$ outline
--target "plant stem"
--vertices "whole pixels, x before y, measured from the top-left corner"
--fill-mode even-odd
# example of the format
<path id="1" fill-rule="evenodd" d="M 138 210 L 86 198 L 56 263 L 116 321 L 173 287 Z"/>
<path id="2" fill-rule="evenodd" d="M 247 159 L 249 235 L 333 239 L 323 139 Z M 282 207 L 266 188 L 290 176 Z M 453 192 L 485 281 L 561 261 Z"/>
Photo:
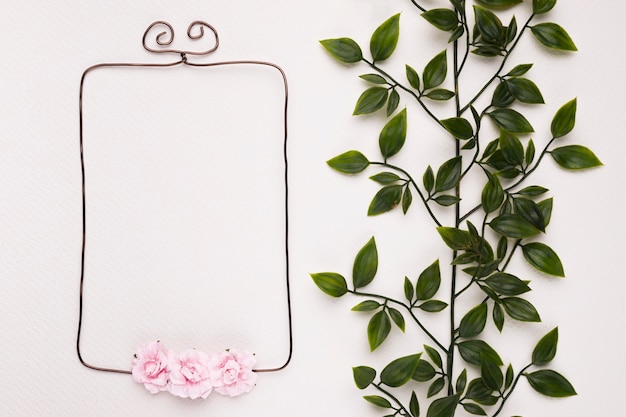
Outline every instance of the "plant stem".
<path id="1" fill-rule="evenodd" d="M 410 415 L 409 411 L 405 408 L 401 402 L 393 395 L 382 387 L 380 383 L 378 384 L 371 384 L 376 388 L 382 393 L 386 395 L 394 401 L 400 408 L 400 410 L 404 411 L 405 415 Z"/>
<path id="2" fill-rule="evenodd" d="M 526 370 L 532 366 L 532 364 L 529 364 L 520 371 L 511 386 L 507 394 L 502 397 L 502 401 L 495 413 L 494 413 L 492 417 L 495 417 L 499 415 L 508 399 L 512 394 L 520 378 L 524 373 Z"/>
<path id="3" fill-rule="evenodd" d="M 426 10 L 426 9 L 418 4 L 416 0 L 410 0 L 412 4 L 420 10 L 420 11 L 425 12 Z"/>

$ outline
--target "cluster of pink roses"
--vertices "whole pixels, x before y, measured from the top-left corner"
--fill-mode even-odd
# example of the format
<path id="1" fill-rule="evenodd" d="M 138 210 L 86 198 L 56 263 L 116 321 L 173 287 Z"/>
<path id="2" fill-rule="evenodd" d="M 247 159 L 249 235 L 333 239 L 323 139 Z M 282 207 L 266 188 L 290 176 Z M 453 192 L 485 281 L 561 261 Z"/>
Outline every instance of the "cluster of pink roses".
<path id="1" fill-rule="evenodd" d="M 159 341 L 146 344 L 140 347 L 134 356 L 132 367 L 132 376 L 136 382 L 144 384 L 145 388 L 153 394 L 163 391 L 167 391 L 176 396 L 193 399 L 200 398 L 206 398 L 214 390 L 220 394 L 233 397 L 250 391 L 256 383 L 256 373 L 252 370 L 257 360 L 251 353 L 234 350 L 230 350 L 210 355 L 195 349 L 189 349 L 181 353 L 177 354 L 170 350 L 165 350 Z"/>

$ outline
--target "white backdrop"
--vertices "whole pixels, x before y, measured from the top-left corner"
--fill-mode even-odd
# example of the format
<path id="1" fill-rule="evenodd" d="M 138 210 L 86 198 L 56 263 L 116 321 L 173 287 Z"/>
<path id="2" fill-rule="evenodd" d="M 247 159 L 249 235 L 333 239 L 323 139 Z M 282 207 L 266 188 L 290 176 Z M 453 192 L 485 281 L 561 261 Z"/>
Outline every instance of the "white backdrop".
<path id="1" fill-rule="evenodd" d="M 25 0 L 16 3 L 3 0 L 0 81 L 0 299 L 0 413 L 9 416 L 127 416 L 212 415 L 307 416 L 382 415 L 361 399 L 352 381 L 351 366 L 366 364 L 381 364 L 424 343 L 420 337 L 391 335 L 395 343 L 370 356 L 365 335 L 366 319 L 348 310 L 358 300 L 333 300 L 318 292 L 308 273 L 329 270 L 348 273 L 355 252 L 374 234 L 381 254 L 381 271 L 390 278 L 376 286 L 398 292 L 404 275 L 414 276 L 441 253 L 436 236 L 417 205 L 405 219 L 399 212 L 370 219 L 364 215 L 377 186 L 364 177 L 350 178 L 331 172 L 324 161 L 350 148 L 374 153 L 382 119 L 377 117 L 352 118 L 353 104 L 365 85 L 356 76 L 368 70 L 344 67 L 332 61 L 317 42 L 322 39 L 349 35 L 365 46 L 373 29 L 389 16 L 402 11 L 402 30 L 399 51 L 418 69 L 442 47 L 432 44 L 415 29 L 420 18 L 408 0 L 321 0 L 252 2 L 235 0 L 52 2 Z M 259 59 L 277 63 L 285 69 L 289 82 L 290 242 L 295 354 L 290 365 L 279 373 L 259 375 L 258 385 L 250 394 L 233 400 L 214 396 L 205 401 L 189 401 L 165 395 L 152 396 L 128 376 L 104 374 L 82 367 L 75 354 L 81 238 L 81 194 L 78 117 L 79 77 L 88 66 L 103 62 L 153 62 L 160 58 L 143 51 L 139 42 L 144 29 L 154 20 L 168 20 L 181 35 L 189 22 L 204 19 L 218 29 L 222 43 L 214 59 Z M 536 62 L 531 76 L 542 89 L 548 104 L 532 114 L 534 125 L 546 127 L 559 105 L 578 96 L 578 122 L 569 142 L 590 146 L 604 162 L 605 167 L 582 174 L 559 171 L 548 161 L 535 178 L 554 192 L 555 209 L 547 240 L 563 259 L 567 280 L 532 277 L 535 291 L 529 295 L 540 311 L 545 322 L 534 326 L 515 326 L 495 343 L 517 355 L 529 351 L 507 339 L 525 331 L 530 340 L 559 325 L 560 347 L 555 366 L 572 381 L 580 395 L 566 400 L 546 400 L 523 385 L 507 407 L 507 415 L 544 416 L 621 416 L 621 382 L 626 363 L 622 356 L 625 285 L 621 268 L 624 222 L 622 217 L 624 145 L 622 126 L 625 87 L 622 69 L 626 58 L 617 40 L 626 6 L 614 0 L 597 5 L 580 0 L 560 1 L 550 18 L 566 27 L 580 48 L 575 56 L 550 53 L 529 42 L 522 44 L 514 62 Z M 427 155 L 418 154 L 415 165 L 440 164 L 445 156 L 443 147 L 429 146 Z M 427 143 L 428 126 L 410 125 L 409 135 Z M 399 69 L 405 62 L 400 56 L 388 64 Z M 254 308 L 248 307 L 249 322 L 259 319 Z M 419 114 L 413 103 L 406 103 L 409 114 Z M 427 0 L 434 7 L 444 1 Z M 168 319 L 179 320 L 174 311 Z"/>

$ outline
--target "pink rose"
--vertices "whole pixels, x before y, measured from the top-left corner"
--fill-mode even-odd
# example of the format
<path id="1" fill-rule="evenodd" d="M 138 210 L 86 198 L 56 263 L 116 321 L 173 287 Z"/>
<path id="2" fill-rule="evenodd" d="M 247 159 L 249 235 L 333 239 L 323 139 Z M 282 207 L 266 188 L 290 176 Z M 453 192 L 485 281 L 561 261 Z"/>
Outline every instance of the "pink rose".
<path id="1" fill-rule="evenodd" d="M 193 349 L 189 349 L 178 355 L 171 355 L 169 363 L 170 375 L 170 382 L 168 389 L 171 394 L 184 398 L 189 398 L 193 399 L 200 398 L 207 398 L 213 388 L 209 371 L 209 357 L 206 353 Z"/>
<path id="2" fill-rule="evenodd" d="M 251 354 L 247 352 L 240 352 L 235 350 L 232 350 L 212 355 L 209 366 L 211 378 L 216 391 L 223 395 L 228 395 L 232 397 L 249 392 L 255 384 L 257 375 L 252 371 L 253 367 L 256 363 L 256 358 Z"/>
<path id="3" fill-rule="evenodd" d="M 139 383 L 143 383 L 146 389 L 154 394 L 167 389 L 169 376 L 168 363 L 168 353 L 166 353 L 159 341 L 149 343 L 140 347 L 134 356 L 132 367 L 132 375 L 135 381 Z"/>

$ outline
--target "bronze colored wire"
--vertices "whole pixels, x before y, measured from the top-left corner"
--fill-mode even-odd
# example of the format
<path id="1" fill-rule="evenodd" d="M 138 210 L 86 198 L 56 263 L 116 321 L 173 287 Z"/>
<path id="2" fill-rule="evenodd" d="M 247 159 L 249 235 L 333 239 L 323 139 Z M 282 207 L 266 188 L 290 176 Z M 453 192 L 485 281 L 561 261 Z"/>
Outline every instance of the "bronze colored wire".
<path id="1" fill-rule="evenodd" d="M 168 46 L 174 41 L 174 30 L 169 23 L 162 21 L 156 21 L 149 26 L 144 33 L 142 40 L 142 45 L 147 51 L 155 53 L 172 53 L 180 55 L 180 59 L 174 62 L 162 64 L 144 63 L 104 63 L 91 66 L 83 72 L 80 83 L 79 102 L 80 155 L 82 182 L 82 227 L 81 272 L 79 294 L 79 314 L 76 344 L 77 355 L 81 364 L 90 369 L 106 372 L 125 374 L 131 374 L 130 370 L 97 366 L 86 362 L 82 356 L 80 346 L 83 321 L 84 298 L 83 293 L 85 278 L 85 259 L 87 234 L 86 195 L 86 184 L 83 131 L 83 94 L 85 79 L 89 73 L 99 68 L 163 68 L 184 65 L 195 67 L 212 67 L 232 65 L 257 65 L 275 68 L 281 75 L 284 87 L 283 128 L 284 133 L 283 142 L 285 230 L 285 278 L 287 305 L 289 344 L 288 355 L 283 364 L 277 367 L 254 369 L 256 373 L 281 371 L 290 363 L 293 353 L 293 332 L 291 302 L 289 251 L 289 221 L 288 208 L 289 204 L 288 193 L 289 184 L 288 177 L 288 160 L 287 149 L 288 127 L 287 119 L 288 111 L 288 85 L 285 71 L 279 66 L 270 62 L 251 60 L 239 60 L 209 63 L 194 63 L 188 61 L 187 55 L 206 55 L 216 50 L 219 45 L 219 38 L 216 29 L 204 21 L 195 21 L 190 24 L 187 31 L 188 37 L 193 40 L 199 40 L 205 35 L 204 27 L 208 28 L 215 36 L 215 47 L 200 52 L 171 49 L 154 49 L 149 47 L 146 41 L 149 33 L 155 26 L 165 26 L 166 30 L 157 34 L 155 40 L 159 46 Z M 199 29 L 199 34 L 193 34 L 194 27 Z"/>

